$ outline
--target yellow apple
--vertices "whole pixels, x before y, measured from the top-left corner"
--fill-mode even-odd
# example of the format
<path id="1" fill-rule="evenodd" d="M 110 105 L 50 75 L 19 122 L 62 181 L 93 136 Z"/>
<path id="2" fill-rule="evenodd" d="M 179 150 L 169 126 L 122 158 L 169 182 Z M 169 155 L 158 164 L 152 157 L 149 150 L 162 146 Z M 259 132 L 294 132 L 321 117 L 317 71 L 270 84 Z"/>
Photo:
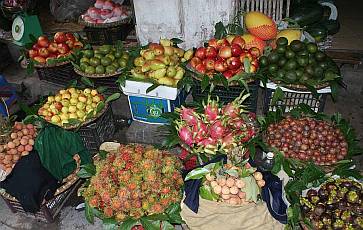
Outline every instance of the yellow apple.
<path id="1" fill-rule="evenodd" d="M 69 112 L 71 113 L 75 113 L 77 111 L 77 107 L 75 105 L 71 105 L 70 107 L 69 105 Z"/>
<path id="2" fill-rule="evenodd" d="M 61 121 L 62 125 L 68 123 L 69 123 L 68 119 L 63 120 Z"/>
<path id="3" fill-rule="evenodd" d="M 69 115 L 67 113 L 63 113 L 60 115 L 60 119 L 63 121 L 64 120 L 68 120 L 69 119 Z"/>
<path id="4" fill-rule="evenodd" d="M 84 112 L 80 110 L 78 110 L 77 113 L 77 117 L 81 119 L 83 119 L 85 116 L 86 115 L 85 112 Z"/>
<path id="5" fill-rule="evenodd" d="M 48 109 L 49 108 L 49 104 L 47 103 L 46 102 L 43 106 L 44 109 Z"/>
<path id="6" fill-rule="evenodd" d="M 69 115 L 69 119 L 77 119 L 77 115 L 74 113 L 70 113 Z"/>
<path id="7" fill-rule="evenodd" d="M 71 98 L 70 101 L 71 106 L 72 105 L 76 105 L 78 103 L 78 99 L 76 98 Z"/>
<path id="8" fill-rule="evenodd" d="M 75 98 L 78 99 L 79 94 L 75 92 L 76 93 L 72 93 L 71 95 L 71 98 Z"/>
<path id="9" fill-rule="evenodd" d="M 71 97 L 72 96 L 68 93 L 64 93 L 63 95 L 62 93 L 62 99 L 70 99 Z"/>
<path id="10" fill-rule="evenodd" d="M 100 101 L 100 97 L 98 96 L 94 96 L 92 99 L 92 101 L 97 103 L 98 102 Z"/>
<path id="11" fill-rule="evenodd" d="M 94 96 L 98 94 L 97 90 L 93 89 L 92 91 L 91 89 L 91 95 Z"/>
<path id="12" fill-rule="evenodd" d="M 63 89 L 59 91 L 59 94 L 62 94 L 66 93 L 66 90 Z"/>
<path id="13" fill-rule="evenodd" d="M 69 100 L 62 100 L 61 103 L 63 106 L 64 107 L 65 107 L 69 106 L 70 102 L 69 104 Z"/>
<path id="14" fill-rule="evenodd" d="M 87 97 L 83 94 L 80 94 L 78 98 L 79 101 L 84 103 L 85 102 L 87 101 Z"/>
<path id="15" fill-rule="evenodd" d="M 50 110 L 52 110 L 56 109 L 55 105 L 53 104 L 52 103 L 49 107 Z"/>
<path id="16" fill-rule="evenodd" d="M 93 108 L 91 104 L 87 105 L 86 105 L 85 109 L 87 112 L 87 113 L 91 111 L 92 109 L 93 111 Z"/>
<path id="17" fill-rule="evenodd" d="M 67 113 L 69 112 L 69 108 L 67 107 L 62 107 L 61 112 L 66 114 Z"/>
<path id="18" fill-rule="evenodd" d="M 55 115 L 51 117 L 51 122 L 55 123 L 59 123 L 61 120 L 60 116 L 56 115 Z"/>
<path id="19" fill-rule="evenodd" d="M 74 88 L 69 88 L 68 90 L 69 94 L 70 92 L 71 94 L 76 92 L 76 89 Z"/>
<path id="20" fill-rule="evenodd" d="M 54 96 L 48 96 L 47 100 L 49 101 L 47 102 L 54 102 L 55 101 Z"/>
<path id="21" fill-rule="evenodd" d="M 83 94 L 91 94 L 91 89 L 87 88 L 86 89 L 85 88 L 83 92 L 85 93 Z"/>
<path id="22" fill-rule="evenodd" d="M 85 104 L 82 102 L 78 102 L 76 106 L 78 108 L 76 109 L 83 110 L 85 108 Z"/>
<path id="23" fill-rule="evenodd" d="M 98 107 L 97 106 L 97 103 L 93 103 L 90 105 L 94 108 Z"/>
<path id="24" fill-rule="evenodd" d="M 56 95 L 54 98 L 56 102 L 60 102 L 62 100 L 62 96 L 60 95 Z"/>

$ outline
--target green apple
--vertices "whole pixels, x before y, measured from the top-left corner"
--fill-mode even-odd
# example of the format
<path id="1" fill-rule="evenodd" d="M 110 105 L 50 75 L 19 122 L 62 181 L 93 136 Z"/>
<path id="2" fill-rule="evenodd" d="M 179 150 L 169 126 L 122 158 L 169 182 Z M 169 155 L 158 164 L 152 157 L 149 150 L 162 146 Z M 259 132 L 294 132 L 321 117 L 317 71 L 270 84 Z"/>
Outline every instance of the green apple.
<path id="1" fill-rule="evenodd" d="M 64 107 L 70 106 L 68 105 L 70 104 L 69 100 L 62 100 L 61 103 L 63 106 Z"/>
<path id="2" fill-rule="evenodd" d="M 78 99 L 79 95 L 78 93 L 72 93 L 71 96 L 71 98 L 75 98 Z"/>
<path id="3" fill-rule="evenodd" d="M 93 108 L 91 104 L 93 103 L 86 105 L 85 109 L 87 113 L 88 113 L 93 110 Z"/>

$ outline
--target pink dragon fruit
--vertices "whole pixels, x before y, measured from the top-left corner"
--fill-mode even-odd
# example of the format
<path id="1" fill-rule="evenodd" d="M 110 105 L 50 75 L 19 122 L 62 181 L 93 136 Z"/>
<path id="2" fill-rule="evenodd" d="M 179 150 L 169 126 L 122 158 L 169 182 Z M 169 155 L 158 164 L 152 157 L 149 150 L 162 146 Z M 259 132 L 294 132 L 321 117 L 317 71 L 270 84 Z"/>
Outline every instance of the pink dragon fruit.
<path id="1" fill-rule="evenodd" d="M 205 138 L 208 134 L 208 129 L 206 125 L 201 121 L 197 121 L 199 122 L 195 125 L 194 125 L 192 130 L 193 132 L 193 136 L 196 142 L 198 142 Z"/>
<path id="2" fill-rule="evenodd" d="M 210 137 L 208 138 L 206 138 L 198 142 L 198 145 L 206 147 L 215 147 L 217 144 L 217 140 Z"/>
<path id="3" fill-rule="evenodd" d="M 232 120 L 231 119 L 230 124 L 231 126 L 236 129 L 240 129 L 244 126 L 242 125 L 245 125 L 245 121 L 241 118 L 236 118 Z"/>
<path id="4" fill-rule="evenodd" d="M 194 109 L 190 108 L 187 108 L 182 106 L 180 112 L 180 118 L 186 122 L 188 124 L 186 125 L 192 126 L 196 125 L 198 121 L 198 118 L 196 114 Z"/>
<path id="5" fill-rule="evenodd" d="M 189 146 L 190 146 L 194 143 L 193 138 L 192 132 L 188 129 L 190 128 L 184 126 L 179 129 L 179 136 L 182 141 Z"/>
<path id="6" fill-rule="evenodd" d="M 209 104 L 205 106 L 205 110 L 204 113 L 207 119 L 207 122 L 208 120 L 210 124 L 211 123 L 217 119 L 219 114 L 219 109 L 217 105 L 211 104 Z"/>
<path id="7" fill-rule="evenodd" d="M 213 139 L 221 139 L 223 136 L 225 131 L 225 127 L 223 126 L 221 121 L 219 120 L 216 121 L 211 125 L 210 130 L 210 134 Z"/>
<path id="8" fill-rule="evenodd" d="M 240 117 L 239 116 L 240 110 L 238 106 L 237 106 L 232 102 L 229 103 L 222 108 L 222 111 L 223 115 L 227 116 L 233 119 L 234 118 Z"/>
<path id="9" fill-rule="evenodd" d="M 223 146 L 228 147 L 232 145 L 234 144 L 232 143 L 235 143 L 234 135 L 233 133 L 229 133 L 223 137 L 221 142 Z"/>

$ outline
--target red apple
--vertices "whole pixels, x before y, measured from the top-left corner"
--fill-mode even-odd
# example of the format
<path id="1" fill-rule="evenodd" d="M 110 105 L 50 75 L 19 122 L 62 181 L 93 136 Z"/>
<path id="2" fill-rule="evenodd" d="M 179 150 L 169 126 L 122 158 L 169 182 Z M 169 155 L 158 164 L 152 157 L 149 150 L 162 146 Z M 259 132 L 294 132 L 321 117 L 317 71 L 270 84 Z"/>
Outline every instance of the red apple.
<path id="1" fill-rule="evenodd" d="M 232 40 L 232 44 L 237 44 L 242 48 L 246 47 L 245 46 L 245 41 L 241 36 L 237 36 Z"/>
<path id="2" fill-rule="evenodd" d="M 257 59 L 253 59 L 250 63 L 256 67 L 258 68 L 259 66 L 259 61 Z"/>
<path id="3" fill-rule="evenodd" d="M 43 47 L 40 47 L 36 42 L 32 47 L 32 49 L 37 51 L 41 48 Z"/>
<path id="4" fill-rule="evenodd" d="M 40 48 L 38 52 L 40 54 L 38 55 L 45 58 L 49 56 L 49 50 L 48 52 L 47 48 Z"/>
<path id="5" fill-rule="evenodd" d="M 250 66 L 250 71 L 248 72 L 253 73 L 255 73 L 257 70 L 257 66 L 256 66 L 252 64 Z"/>
<path id="6" fill-rule="evenodd" d="M 57 101 L 57 102 L 54 103 L 55 108 L 59 111 L 62 109 L 63 105 L 61 103 Z"/>
<path id="7" fill-rule="evenodd" d="M 197 57 L 193 57 L 190 61 L 190 65 L 195 69 L 197 65 L 201 64 L 202 63 L 201 59 L 200 59 Z"/>
<path id="8" fill-rule="evenodd" d="M 207 70 L 205 74 L 209 76 L 213 76 L 215 72 L 214 69 L 212 70 Z"/>
<path id="9" fill-rule="evenodd" d="M 208 46 L 213 47 L 218 50 L 218 48 L 217 39 L 213 38 L 208 41 Z"/>
<path id="10" fill-rule="evenodd" d="M 215 61 L 214 65 L 214 69 L 219 72 L 223 72 L 226 71 L 227 67 L 226 63 L 221 59 L 216 61 Z"/>
<path id="11" fill-rule="evenodd" d="M 38 55 L 38 50 L 37 50 L 32 49 L 28 51 L 28 54 L 30 58 L 33 58 Z"/>
<path id="12" fill-rule="evenodd" d="M 227 46 L 224 46 L 219 49 L 219 53 L 218 55 L 223 58 L 228 58 L 232 56 L 232 54 L 231 47 Z"/>
<path id="13" fill-rule="evenodd" d="M 70 49 L 72 49 L 74 46 L 75 41 L 71 40 L 67 40 L 65 43 L 67 44 Z"/>
<path id="14" fill-rule="evenodd" d="M 259 48 L 255 47 L 251 47 L 249 50 L 249 54 L 250 52 L 251 54 L 254 58 L 258 58 L 261 54 Z"/>
<path id="15" fill-rule="evenodd" d="M 39 47 L 42 47 L 47 48 L 49 45 L 49 41 L 47 37 L 45 36 L 41 36 L 38 38 L 37 45 L 38 43 Z"/>
<path id="16" fill-rule="evenodd" d="M 241 65 L 241 61 L 240 61 L 239 57 L 231 57 L 227 59 L 227 63 L 228 67 L 230 70 L 234 70 L 238 69 Z"/>
<path id="17" fill-rule="evenodd" d="M 62 43 L 66 41 L 67 39 L 67 38 L 64 32 L 57 32 L 54 36 L 54 41 L 57 43 Z"/>
<path id="18" fill-rule="evenodd" d="M 48 48 L 49 52 L 54 53 L 56 53 L 58 49 L 58 47 L 56 43 L 55 42 L 51 42 Z"/>
<path id="19" fill-rule="evenodd" d="M 70 40 L 74 42 L 76 41 L 76 39 L 72 33 L 66 33 L 65 35 L 68 41 L 69 40 Z"/>
<path id="20" fill-rule="evenodd" d="M 196 67 L 196 70 L 200 73 L 205 74 L 207 69 L 206 70 L 206 66 L 205 65 L 201 63 L 202 64 L 198 64 Z"/>
<path id="21" fill-rule="evenodd" d="M 229 46 L 230 45 L 226 38 L 223 38 L 217 41 L 218 48 L 219 47 L 220 48 L 225 46 Z"/>
<path id="22" fill-rule="evenodd" d="M 241 47 L 237 44 L 232 44 L 231 46 L 232 56 L 236 57 L 240 56 L 243 51 Z"/>
<path id="23" fill-rule="evenodd" d="M 230 43 L 228 44 L 232 44 L 233 39 L 237 36 L 235 35 L 228 35 L 226 38 L 226 40 Z"/>
<path id="24" fill-rule="evenodd" d="M 211 46 L 210 46 L 206 48 L 206 58 L 211 58 L 215 59 L 213 58 L 217 57 L 218 51 L 217 53 L 217 49 Z"/>
<path id="25" fill-rule="evenodd" d="M 205 65 L 207 70 L 214 70 L 214 66 L 215 62 L 213 59 L 214 58 L 207 58 L 203 60 L 203 64 Z"/>
<path id="26" fill-rule="evenodd" d="M 244 52 L 240 55 L 240 59 L 241 63 L 244 63 L 245 58 L 249 59 L 249 61 L 252 61 L 253 59 L 252 55 L 248 52 Z"/>
<path id="27" fill-rule="evenodd" d="M 59 43 L 58 46 L 58 52 L 61 54 L 65 54 L 69 52 L 69 48 L 67 44 L 63 43 Z"/>
<path id="28" fill-rule="evenodd" d="M 232 70 L 228 70 L 224 72 L 223 73 L 224 77 L 227 79 L 229 79 L 233 77 L 234 76 L 234 72 Z"/>
<path id="29" fill-rule="evenodd" d="M 157 43 L 149 43 L 148 48 L 152 50 L 157 47 L 161 45 Z"/>
<path id="30" fill-rule="evenodd" d="M 45 63 L 46 62 L 45 58 L 41 57 L 42 56 L 37 56 L 33 58 L 34 60 L 40 63 Z"/>
<path id="31" fill-rule="evenodd" d="M 74 42 L 74 47 L 72 48 L 76 49 L 79 49 L 83 47 L 83 43 L 79 42 L 81 41 L 78 41 Z"/>
<path id="32" fill-rule="evenodd" d="M 205 56 L 206 54 L 206 48 L 202 47 L 199 47 L 196 51 L 194 56 L 197 57 L 202 60 L 203 59 L 207 56 Z"/>

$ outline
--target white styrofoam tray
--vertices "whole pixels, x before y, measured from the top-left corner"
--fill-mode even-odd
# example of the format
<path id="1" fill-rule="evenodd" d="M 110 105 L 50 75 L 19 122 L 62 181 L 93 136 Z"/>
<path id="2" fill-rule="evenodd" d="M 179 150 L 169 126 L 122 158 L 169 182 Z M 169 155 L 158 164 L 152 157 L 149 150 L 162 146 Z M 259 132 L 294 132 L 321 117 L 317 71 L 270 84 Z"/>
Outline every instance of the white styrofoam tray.
<path id="1" fill-rule="evenodd" d="M 175 100 L 180 92 L 180 89 L 175 88 L 161 85 L 162 86 L 159 86 L 155 89 L 148 93 L 146 93 L 146 91 L 149 87 L 153 85 L 152 83 L 142 82 L 127 80 L 126 79 L 125 86 L 121 86 L 122 90 L 125 95 L 138 96 L 151 97 L 155 98 L 171 100 Z"/>

